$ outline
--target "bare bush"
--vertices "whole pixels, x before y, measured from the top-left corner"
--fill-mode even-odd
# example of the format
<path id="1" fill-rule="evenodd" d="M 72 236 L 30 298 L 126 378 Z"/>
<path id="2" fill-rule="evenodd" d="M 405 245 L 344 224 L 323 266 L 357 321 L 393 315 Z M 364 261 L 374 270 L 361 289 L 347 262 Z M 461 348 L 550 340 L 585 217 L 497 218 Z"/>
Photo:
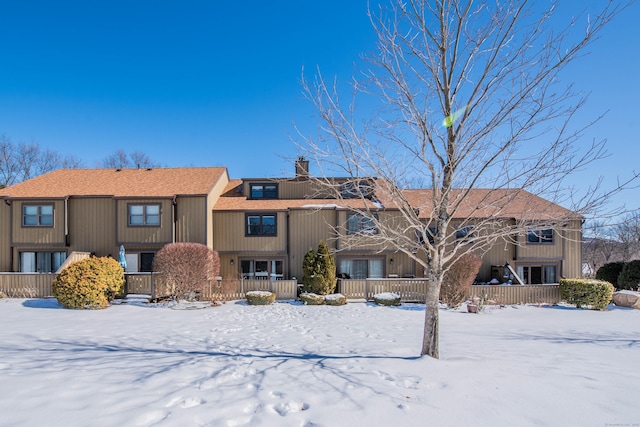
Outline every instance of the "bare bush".
<path id="1" fill-rule="evenodd" d="M 471 287 L 479 271 L 482 261 L 480 256 L 472 253 L 468 253 L 463 255 L 449 267 L 445 273 L 440 291 L 440 301 L 450 307 L 456 307 L 463 303 L 470 294 Z"/>
<path id="2" fill-rule="evenodd" d="M 164 246 L 156 255 L 153 265 L 153 271 L 159 273 L 157 280 L 157 289 L 165 295 L 171 296 L 175 299 L 185 298 L 190 299 L 195 299 L 206 289 L 214 284 L 219 273 L 220 265 L 219 257 L 217 252 L 204 245 L 196 243 L 173 243 Z"/>

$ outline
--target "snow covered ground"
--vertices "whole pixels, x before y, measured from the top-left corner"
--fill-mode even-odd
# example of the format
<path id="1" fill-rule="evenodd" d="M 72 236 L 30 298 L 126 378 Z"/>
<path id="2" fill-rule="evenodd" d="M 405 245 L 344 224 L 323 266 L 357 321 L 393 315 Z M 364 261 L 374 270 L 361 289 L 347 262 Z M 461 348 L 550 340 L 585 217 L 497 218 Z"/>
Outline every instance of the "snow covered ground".
<path id="1" fill-rule="evenodd" d="M 305 306 L 292 302 L 280 302 L 270 306 L 249 306 L 242 302 L 231 302 L 219 307 L 191 310 L 135 305 L 117 305 L 101 311 L 62 310 L 53 299 L 30 300 L 2 299 L 0 309 L 0 426 L 461 426 L 639 426 L 638 397 L 640 393 L 640 310 L 615 308 L 600 312 L 561 307 L 518 306 L 489 309 L 479 315 L 441 309 L 441 359 L 418 358 L 425 306 L 408 304 L 397 307 L 379 307 L 366 303 L 350 303 L 345 306 Z"/>

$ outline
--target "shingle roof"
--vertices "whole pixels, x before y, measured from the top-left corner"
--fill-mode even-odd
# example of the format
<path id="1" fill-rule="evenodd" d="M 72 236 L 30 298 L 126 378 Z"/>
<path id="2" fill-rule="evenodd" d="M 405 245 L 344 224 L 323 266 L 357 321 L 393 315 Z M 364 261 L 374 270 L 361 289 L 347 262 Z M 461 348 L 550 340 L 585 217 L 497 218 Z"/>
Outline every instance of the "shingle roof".
<path id="1" fill-rule="evenodd" d="M 164 197 L 176 195 L 203 195 L 208 194 L 217 182 L 227 173 L 225 167 L 203 167 L 201 168 L 163 168 L 141 169 L 63 169 L 54 171 L 0 190 L 0 197 L 29 198 L 58 198 L 70 196 L 104 196 L 127 197 Z"/>
<path id="2" fill-rule="evenodd" d="M 521 189 L 473 189 L 460 204 L 458 211 L 454 213 L 453 218 L 512 218 L 520 220 L 539 220 L 580 219 L 580 215 L 555 203 Z M 411 206 L 419 209 L 419 217 L 425 219 L 429 218 L 432 208 L 432 190 L 427 189 L 419 190 L 404 190 L 403 193 Z M 455 202 L 462 194 L 462 190 L 456 189 L 451 192 L 450 199 Z"/>

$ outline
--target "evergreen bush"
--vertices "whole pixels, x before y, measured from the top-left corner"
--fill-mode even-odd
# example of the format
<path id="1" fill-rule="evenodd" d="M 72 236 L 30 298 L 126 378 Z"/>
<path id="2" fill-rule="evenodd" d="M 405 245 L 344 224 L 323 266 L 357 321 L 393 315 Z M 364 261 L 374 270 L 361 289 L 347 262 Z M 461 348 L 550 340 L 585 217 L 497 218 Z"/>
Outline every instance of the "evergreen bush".
<path id="1" fill-rule="evenodd" d="M 640 286 L 640 260 L 634 260 L 625 264 L 622 269 L 617 279 L 616 288 L 620 290 L 628 290 L 637 291 Z"/>
<path id="2" fill-rule="evenodd" d="M 246 298 L 249 305 L 269 305 L 273 303 L 276 298 L 276 294 L 271 292 L 265 291 L 250 291 L 246 293 Z"/>
<path id="3" fill-rule="evenodd" d="M 323 241 L 321 241 L 316 252 L 311 248 L 305 255 L 303 262 L 303 276 L 302 280 L 303 286 L 303 291 L 309 293 L 314 293 L 320 295 L 326 295 L 334 292 L 337 283 L 336 276 L 336 267 L 335 260 L 327 244 Z"/>
<path id="4" fill-rule="evenodd" d="M 571 304 L 575 304 L 577 308 L 590 308 L 596 310 L 603 310 L 611 301 L 614 289 L 611 283 L 603 281 L 591 279 L 560 279 L 559 286 L 561 296 L 561 300 Z"/>
<path id="5" fill-rule="evenodd" d="M 125 281 L 123 269 L 115 259 L 107 257 L 91 257 L 73 263 L 63 270 L 54 280 L 52 284 L 52 293 L 63 307 L 73 309 L 101 309 L 106 308 L 116 295 L 122 293 Z"/>
<path id="6" fill-rule="evenodd" d="M 605 264 L 597 270 L 595 277 L 596 279 L 609 282 L 616 288 L 618 287 L 618 278 L 625 264 L 624 262 L 621 261 L 617 262 L 611 262 Z"/>
<path id="7" fill-rule="evenodd" d="M 300 296 L 300 300 L 306 305 L 323 305 L 325 301 L 324 297 L 321 295 L 316 294 L 312 293 L 301 293 Z"/>

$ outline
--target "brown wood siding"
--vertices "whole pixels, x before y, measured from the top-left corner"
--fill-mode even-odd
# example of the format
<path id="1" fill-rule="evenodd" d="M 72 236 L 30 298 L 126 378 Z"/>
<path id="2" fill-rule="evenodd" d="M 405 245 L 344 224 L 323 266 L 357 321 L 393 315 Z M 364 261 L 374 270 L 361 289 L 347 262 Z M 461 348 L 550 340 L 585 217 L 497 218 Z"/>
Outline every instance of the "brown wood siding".
<path id="1" fill-rule="evenodd" d="M 172 203 L 171 199 L 119 199 L 116 201 L 117 209 L 117 244 L 125 244 L 130 243 L 141 245 L 161 245 L 172 242 Z M 160 204 L 161 208 L 161 212 L 160 227 L 132 227 L 128 226 L 128 206 L 132 204 Z"/>
<path id="2" fill-rule="evenodd" d="M 229 182 L 229 178 L 227 172 L 225 172 L 211 190 L 207 197 L 206 208 L 206 222 L 205 226 L 206 244 L 209 247 L 213 248 L 214 244 L 213 239 L 213 216 L 212 212 L 215 204 L 226 188 L 226 187 Z"/>
<path id="3" fill-rule="evenodd" d="M 71 251 L 86 252 L 93 252 L 98 256 L 117 255 L 119 248 L 116 244 L 115 239 L 115 202 L 113 198 L 107 197 L 101 198 L 71 198 L 68 203 L 69 211 L 69 242 Z"/>
<path id="4" fill-rule="evenodd" d="M 520 244 L 518 248 L 518 260 L 558 260 L 563 258 L 564 254 L 564 240 L 559 232 L 554 231 L 553 239 L 553 243 L 528 243 L 526 233 L 522 233 L 517 237 Z"/>
<path id="5" fill-rule="evenodd" d="M 561 273 L 564 277 L 575 278 L 582 277 L 582 239 L 581 222 L 577 220 L 571 221 L 568 227 L 565 231 L 565 240 L 564 238 L 565 254 Z"/>
<path id="6" fill-rule="evenodd" d="M 11 207 L 5 204 L 3 200 L 0 200 L 0 272 L 11 271 L 11 252 L 10 248 L 11 212 Z"/>
<path id="7" fill-rule="evenodd" d="M 191 242 L 207 244 L 206 233 L 207 212 L 206 197 L 177 197 L 177 203 L 176 212 L 177 216 L 176 227 L 176 241 L 181 242 Z"/>
<path id="8" fill-rule="evenodd" d="M 245 220 L 245 212 L 239 211 L 217 211 L 213 213 L 213 249 L 222 252 L 271 253 L 285 253 L 286 249 L 286 212 L 275 212 L 277 224 L 277 236 L 257 236 L 247 237 L 245 234 L 246 229 Z"/>
<path id="9" fill-rule="evenodd" d="M 65 213 L 64 209 L 65 205 L 64 200 L 52 200 L 38 199 L 36 200 L 12 200 L 12 217 L 13 219 L 12 230 L 13 244 L 38 246 L 45 245 L 65 245 Z M 51 203 L 54 207 L 53 227 L 22 227 L 22 212 L 24 205 L 42 205 Z"/>
<path id="10" fill-rule="evenodd" d="M 324 241 L 328 244 L 330 248 L 335 249 L 335 241 L 331 226 L 335 224 L 336 218 L 336 211 L 332 209 L 315 210 L 302 209 L 300 210 L 291 210 L 289 219 L 290 227 L 290 254 L 289 265 L 290 275 L 302 279 L 302 265 L 304 256 L 310 248 L 316 250 L 320 241 Z"/>

